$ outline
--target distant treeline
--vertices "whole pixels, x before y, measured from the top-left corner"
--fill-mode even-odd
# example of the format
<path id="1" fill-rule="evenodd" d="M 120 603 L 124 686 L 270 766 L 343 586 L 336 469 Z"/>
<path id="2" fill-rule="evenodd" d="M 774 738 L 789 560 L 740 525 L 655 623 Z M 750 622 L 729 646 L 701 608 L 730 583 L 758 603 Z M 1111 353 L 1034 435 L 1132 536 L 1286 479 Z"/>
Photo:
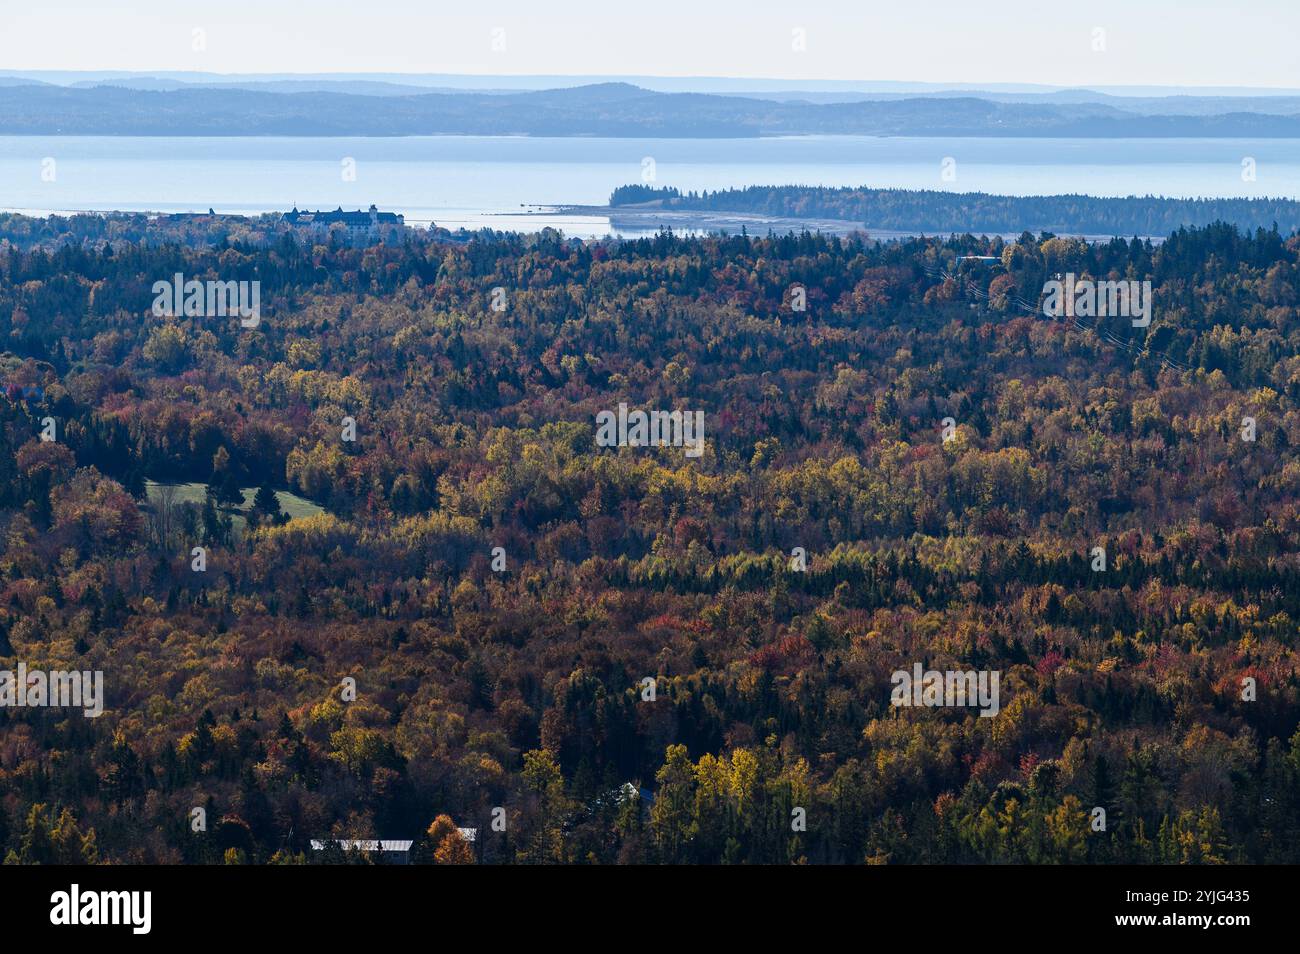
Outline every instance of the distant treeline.
<path id="1" fill-rule="evenodd" d="M 662 93 L 618 82 L 545 90 L 490 93 L 454 90 L 397 96 L 377 96 L 331 91 L 285 91 L 191 86 L 174 90 L 130 89 L 107 85 L 87 89 L 42 85 L 0 86 L 0 135 L 260 136 L 370 136 L 489 135 L 720 138 L 803 135 L 1102 138 L 1300 138 L 1300 117 L 1271 112 L 1284 106 L 1248 101 L 1229 113 L 1186 115 L 1187 103 L 1148 102 L 1148 109 L 1173 108 L 1177 114 L 1137 114 L 1104 102 L 995 102 L 971 96 L 829 103 L 783 102 L 732 95 Z"/>
<path id="2" fill-rule="evenodd" d="M 787 217 L 820 217 L 862 222 L 867 229 L 918 230 L 933 233 L 1016 233 L 1024 231 L 1087 235 L 1164 236 L 1182 227 L 1201 227 L 1220 220 L 1247 230 L 1276 225 L 1286 233 L 1300 228 L 1300 202 L 1281 198 L 1176 199 L 1151 196 L 1106 198 L 1083 195 L 1017 196 L 923 190 L 790 186 L 758 186 L 699 193 L 637 185 L 617 187 L 610 196 L 611 207 L 654 202 L 668 209 L 755 213 Z"/>

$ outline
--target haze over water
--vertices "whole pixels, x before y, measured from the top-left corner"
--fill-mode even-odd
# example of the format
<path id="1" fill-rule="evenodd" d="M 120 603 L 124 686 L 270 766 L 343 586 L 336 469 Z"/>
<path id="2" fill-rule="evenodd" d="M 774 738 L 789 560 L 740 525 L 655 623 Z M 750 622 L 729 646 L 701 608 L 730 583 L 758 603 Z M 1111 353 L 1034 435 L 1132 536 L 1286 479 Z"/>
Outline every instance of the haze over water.
<path id="1" fill-rule="evenodd" d="M 1281 139 L 1053 139 L 818 137 L 751 139 L 622 139 L 494 137 L 318 138 L 0 137 L 0 208 L 25 211 L 207 211 L 248 214 L 297 208 L 363 208 L 371 204 L 407 215 L 408 223 L 529 230 L 549 225 L 584 238 L 608 233 L 606 217 L 519 215 L 525 205 L 603 205 L 615 186 L 643 182 L 644 159 L 654 159 L 654 185 L 690 190 L 788 184 L 936 189 L 1027 195 L 1074 193 L 1109 196 L 1154 194 L 1175 197 L 1300 196 L 1300 142 Z M 56 181 L 42 181 L 42 159 L 55 158 Z M 341 162 L 356 159 L 356 181 L 344 181 Z M 940 174 L 946 157 L 956 159 L 955 178 L 947 180 Z M 1255 160 L 1256 180 L 1242 179 L 1242 160 Z"/>

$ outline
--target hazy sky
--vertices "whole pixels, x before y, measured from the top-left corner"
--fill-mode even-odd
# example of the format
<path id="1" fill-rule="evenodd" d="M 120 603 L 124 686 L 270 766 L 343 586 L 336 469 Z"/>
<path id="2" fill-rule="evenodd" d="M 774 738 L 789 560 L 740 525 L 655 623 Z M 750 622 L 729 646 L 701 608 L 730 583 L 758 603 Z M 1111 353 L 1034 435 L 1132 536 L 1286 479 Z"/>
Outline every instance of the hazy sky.
<path id="1" fill-rule="evenodd" d="M 1226 0 L 910 0 L 802 0 L 798 2 L 691 0 L 109 0 L 0 0 L 0 69 L 201 70 L 219 72 L 450 72 L 509 74 L 628 74 L 972 82 L 1019 82 L 1064 85 L 1222 85 L 1300 87 L 1300 0 L 1244 0 L 1231 10 Z M 792 50 L 796 28 L 806 31 L 806 51 Z M 504 51 L 493 51 L 493 30 L 504 29 Z M 202 30 L 207 49 L 195 50 L 195 30 Z"/>

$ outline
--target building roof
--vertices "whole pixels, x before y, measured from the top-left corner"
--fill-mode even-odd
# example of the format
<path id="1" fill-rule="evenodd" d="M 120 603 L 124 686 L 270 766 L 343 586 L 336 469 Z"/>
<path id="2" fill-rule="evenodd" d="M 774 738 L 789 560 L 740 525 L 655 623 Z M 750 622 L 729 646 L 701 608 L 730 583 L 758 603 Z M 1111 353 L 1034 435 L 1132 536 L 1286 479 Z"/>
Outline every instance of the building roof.
<path id="1" fill-rule="evenodd" d="M 409 851 L 413 843 L 413 840 L 374 840 L 352 839 L 330 839 L 329 841 L 336 843 L 344 850 L 351 850 L 403 852 Z M 313 839 L 310 843 L 313 850 L 323 850 L 327 845 L 327 841 Z"/>
<path id="2" fill-rule="evenodd" d="M 413 840 L 336 839 L 321 840 L 313 839 L 310 843 L 312 850 L 324 850 L 330 842 L 336 843 L 344 850 L 354 850 L 396 852 L 409 852 L 413 844 Z M 477 828 L 459 827 L 458 831 L 467 842 L 476 842 Z"/>
<path id="3" fill-rule="evenodd" d="M 300 211 L 295 207 L 289 212 L 282 214 L 281 220 L 291 225 L 322 225 L 327 227 L 332 224 L 339 223 L 350 227 L 369 228 L 372 224 L 387 225 L 404 225 L 404 216 L 391 212 L 381 212 L 372 204 L 369 211 L 344 211 L 341 206 L 333 211 Z"/>

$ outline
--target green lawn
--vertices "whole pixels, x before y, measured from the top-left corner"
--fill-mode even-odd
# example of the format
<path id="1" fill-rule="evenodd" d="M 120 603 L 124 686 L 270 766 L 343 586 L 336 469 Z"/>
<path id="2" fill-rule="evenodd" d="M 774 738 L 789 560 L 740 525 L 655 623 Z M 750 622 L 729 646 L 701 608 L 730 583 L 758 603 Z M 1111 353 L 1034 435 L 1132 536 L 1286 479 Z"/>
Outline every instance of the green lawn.
<path id="1" fill-rule="evenodd" d="M 147 497 L 152 504 L 157 502 L 160 488 L 170 485 L 176 489 L 175 503 L 193 503 L 201 507 L 205 501 L 206 484 L 195 482 L 166 485 L 153 481 L 146 481 Z M 282 510 L 291 520 L 320 515 L 326 512 L 325 508 L 289 492 L 281 490 L 276 492 Z M 235 535 L 242 535 L 245 528 L 245 521 L 242 513 L 250 509 L 257 491 L 256 487 L 242 488 L 243 502 L 240 507 L 222 507 L 224 511 L 232 515 Z"/>

